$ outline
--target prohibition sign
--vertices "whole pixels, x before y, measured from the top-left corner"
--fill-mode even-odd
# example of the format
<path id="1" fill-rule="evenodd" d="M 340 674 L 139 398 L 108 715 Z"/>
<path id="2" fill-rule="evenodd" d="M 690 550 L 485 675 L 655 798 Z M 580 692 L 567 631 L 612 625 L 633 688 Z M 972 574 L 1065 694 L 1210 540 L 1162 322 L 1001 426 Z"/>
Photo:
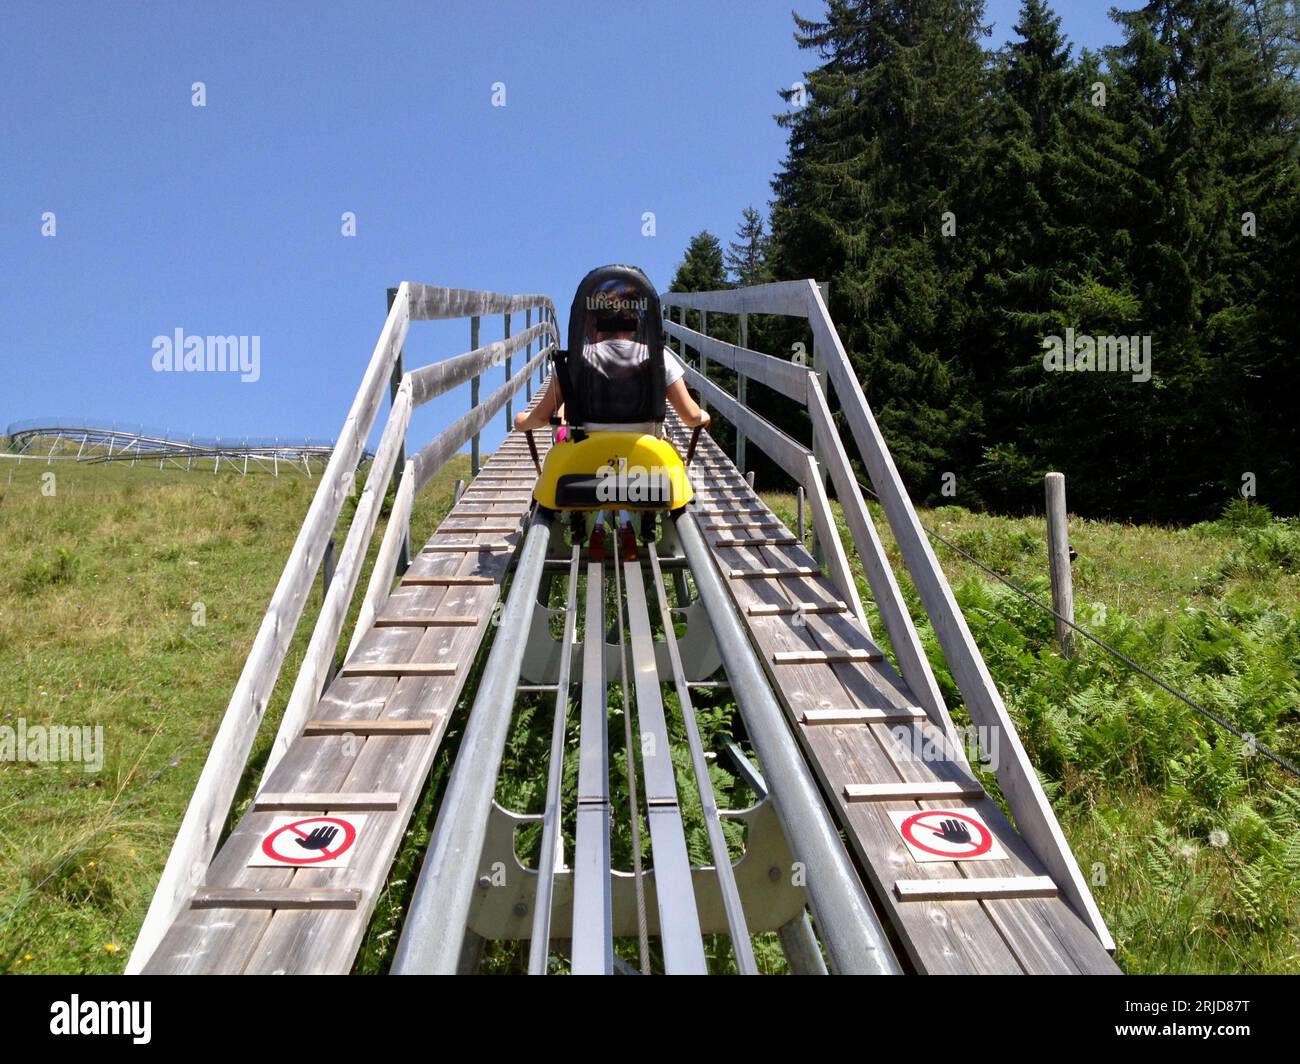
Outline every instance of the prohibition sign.
<path id="1" fill-rule="evenodd" d="M 348 863 L 364 817 L 321 816 L 305 817 L 281 816 L 274 820 L 249 865 L 254 866 L 308 866 L 341 867 Z"/>
<path id="2" fill-rule="evenodd" d="M 914 859 L 919 862 L 1005 859 L 1006 855 L 981 817 L 974 810 L 930 809 L 917 812 L 895 812 L 890 815 Z"/>

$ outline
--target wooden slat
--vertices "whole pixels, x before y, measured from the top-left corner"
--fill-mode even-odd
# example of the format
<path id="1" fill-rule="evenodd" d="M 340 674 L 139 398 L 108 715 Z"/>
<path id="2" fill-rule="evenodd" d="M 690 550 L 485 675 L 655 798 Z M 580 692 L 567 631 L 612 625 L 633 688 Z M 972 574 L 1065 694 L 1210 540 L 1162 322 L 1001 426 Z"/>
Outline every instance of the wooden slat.
<path id="1" fill-rule="evenodd" d="M 778 665 L 797 664 L 809 664 L 853 662 L 876 662 L 884 660 L 881 652 L 865 649 L 847 649 L 836 651 L 808 650 L 804 651 L 775 652 L 772 656 L 773 663 Z"/>
<path id="2" fill-rule="evenodd" d="M 729 547 L 746 546 L 793 545 L 801 542 L 796 536 L 757 537 L 748 539 L 729 537 L 713 537 L 710 542 L 712 546 L 725 548 Z"/>
<path id="3" fill-rule="evenodd" d="M 407 586 L 455 586 L 478 585 L 491 585 L 497 582 L 493 577 L 472 575 L 433 574 L 425 576 L 415 576 L 407 575 L 402 578 L 401 584 Z"/>
<path id="4" fill-rule="evenodd" d="M 342 676 L 441 676 L 455 674 L 457 666 L 452 662 L 350 662 L 343 665 Z"/>
<path id="5" fill-rule="evenodd" d="M 311 720 L 306 723 L 303 734 L 309 736 L 350 734 L 359 735 L 420 735 L 427 734 L 433 729 L 433 720 L 403 719 L 357 719 L 355 720 Z"/>
<path id="6" fill-rule="evenodd" d="M 914 801 L 952 799 L 982 799 L 986 795 L 981 787 L 950 781 L 846 784 L 843 796 L 850 801 Z"/>
<path id="7" fill-rule="evenodd" d="M 396 810 L 402 797 L 399 792 L 277 792 L 257 794 L 253 807 L 258 811 L 294 811 L 298 810 L 321 811 L 365 811 Z"/>
<path id="8" fill-rule="evenodd" d="M 940 901 L 1043 898 L 1056 897 L 1059 892 L 1053 880 L 1046 876 L 1019 876 L 1013 877 L 967 879 L 901 879 L 895 882 L 894 893 L 902 901 Z"/>
<path id="9" fill-rule="evenodd" d="M 386 616 L 375 619 L 374 626 L 379 628 L 390 627 L 398 628 L 403 627 L 423 628 L 444 627 L 471 627 L 479 623 L 480 618 L 472 615 L 446 615 L 423 618 L 418 617 Z"/>
<path id="10" fill-rule="evenodd" d="M 925 712 L 918 706 L 874 708 L 817 709 L 805 710 L 799 718 L 804 725 L 841 725 L 914 722 L 925 718 Z"/>
<path id="11" fill-rule="evenodd" d="M 732 568 L 727 575 L 732 579 L 773 579 L 817 576 L 821 575 L 820 570 L 806 566 L 795 566 L 788 568 L 765 567 L 749 569 L 741 568 Z"/>
<path id="12" fill-rule="evenodd" d="M 192 909 L 231 908 L 235 909 L 300 910 L 332 909 L 355 910 L 359 903 L 362 891 L 355 889 L 299 888 L 268 888 L 200 887 L 189 902 Z"/>
<path id="13" fill-rule="evenodd" d="M 488 553 L 512 550 L 514 545 L 506 542 L 492 542 L 488 543 L 429 543 L 422 548 L 421 553 Z M 463 530 L 469 533 L 473 530 Z"/>
<path id="14" fill-rule="evenodd" d="M 747 612 L 752 616 L 772 616 L 811 614 L 845 613 L 848 609 L 847 603 L 837 600 L 832 602 L 757 603 L 749 606 Z"/>

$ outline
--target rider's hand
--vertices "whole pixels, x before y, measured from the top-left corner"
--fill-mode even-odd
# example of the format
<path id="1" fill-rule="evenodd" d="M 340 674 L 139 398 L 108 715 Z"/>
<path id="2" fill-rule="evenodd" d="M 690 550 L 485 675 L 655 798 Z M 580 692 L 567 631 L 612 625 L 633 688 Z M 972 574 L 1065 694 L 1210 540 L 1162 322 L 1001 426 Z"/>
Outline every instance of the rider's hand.
<path id="1" fill-rule="evenodd" d="M 514 416 L 514 426 L 516 430 L 523 430 L 529 427 L 528 420 L 529 416 L 527 412 L 520 412 Z"/>

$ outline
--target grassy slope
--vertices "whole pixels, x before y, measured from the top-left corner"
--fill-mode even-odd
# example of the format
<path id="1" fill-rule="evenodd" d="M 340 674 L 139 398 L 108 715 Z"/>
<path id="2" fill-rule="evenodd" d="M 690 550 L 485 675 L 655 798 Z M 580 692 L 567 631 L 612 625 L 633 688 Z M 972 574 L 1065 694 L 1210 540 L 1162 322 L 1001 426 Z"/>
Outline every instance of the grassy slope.
<path id="1" fill-rule="evenodd" d="M 100 774 L 62 765 L 0 765 L 0 971 L 119 971 L 142 915 L 202 760 L 309 500 L 313 481 L 56 464 L 58 495 L 39 493 L 42 465 L 0 466 L 0 712 L 3 722 L 104 724 L 108 754 Z M 1129 971 L 1300 971 L 1295 895 L 1300 864 L 1300 794 L 1258 758 L 1246 759 L 1172 700 L 1091 652 L 1068 664 L 1050 650 L 1050 623 L 941 548 L 939 553 L 1035 759 L 1120 945 L 1119 959 Z M 1073 531 L 1079 619 L 1184 689 L 1247 724 L 1264 741 L 1296 759 L 1300 592 L 1294 529 L 1277 523 L 1258 530 L 1223 524 L 1183 530 L 1078 522 Z M 1043 593 L 1046 565 L 1040 523 L 980 516 L 949 507 L 922 519 L 988 563 Z M 381 971 L 402 891 L 382 904 L 359 967 Z M 432 530 L 461 468 L 452 466 L 420 499 L 416 539 Z M 205 603 L 207 626 L 191 625 L 193 602 Z M 792 521 L 793 500 L 774 495 L 771 502 Z M 417 852 L 428 825 L 417 822 L 408 851 Z M 413 868 L 409 853 L 393 879 L 396 888 Z M 285 667 L 292 670 L 305 644 L 300 634 Z M 1225 831 L 1227 846 L 1207 846 L 1211 831 Z"/>
<path id="2" fill-rule="evenodd" d="M 0 971 L 121 971 L 218 723 L 317 484 L 300 476 L 206 474 L 128 465 L 15 464 L 6 460 L 0 473 L 0 723 L 103 725 L 106 754 L 101 773 L 61 764 L 0 764 Z M 427 535 L 449 504 L 452 483 L 468 463 L 458 457 L 422 493 L 414 518 L 415 535 Z M 281 674 L 291 680 L 320 602 L 319 581 Z M 282 681 L 268 716 L 277 721 L 291 684 Z M 254 757 L 260 764 L 275 729 L 264 725 Z M 55 495 L 41 494 L 42 476 L 54 471 Z M 194 625 L 194 603 L 203 603 L 205 625 Z"/>

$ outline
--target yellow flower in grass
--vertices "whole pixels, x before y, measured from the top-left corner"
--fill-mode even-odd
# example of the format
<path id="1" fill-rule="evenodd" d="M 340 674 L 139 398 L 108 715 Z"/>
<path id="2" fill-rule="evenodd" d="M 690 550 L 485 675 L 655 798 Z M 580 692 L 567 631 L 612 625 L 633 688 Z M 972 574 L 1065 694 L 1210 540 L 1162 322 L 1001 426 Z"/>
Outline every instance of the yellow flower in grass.
<path id="1" fill-rule="evenodd" d="M 115 943 L 108 943 L 103 947 L 106 952 L 111 954 L 120 951 L 121 947 Z"/>

